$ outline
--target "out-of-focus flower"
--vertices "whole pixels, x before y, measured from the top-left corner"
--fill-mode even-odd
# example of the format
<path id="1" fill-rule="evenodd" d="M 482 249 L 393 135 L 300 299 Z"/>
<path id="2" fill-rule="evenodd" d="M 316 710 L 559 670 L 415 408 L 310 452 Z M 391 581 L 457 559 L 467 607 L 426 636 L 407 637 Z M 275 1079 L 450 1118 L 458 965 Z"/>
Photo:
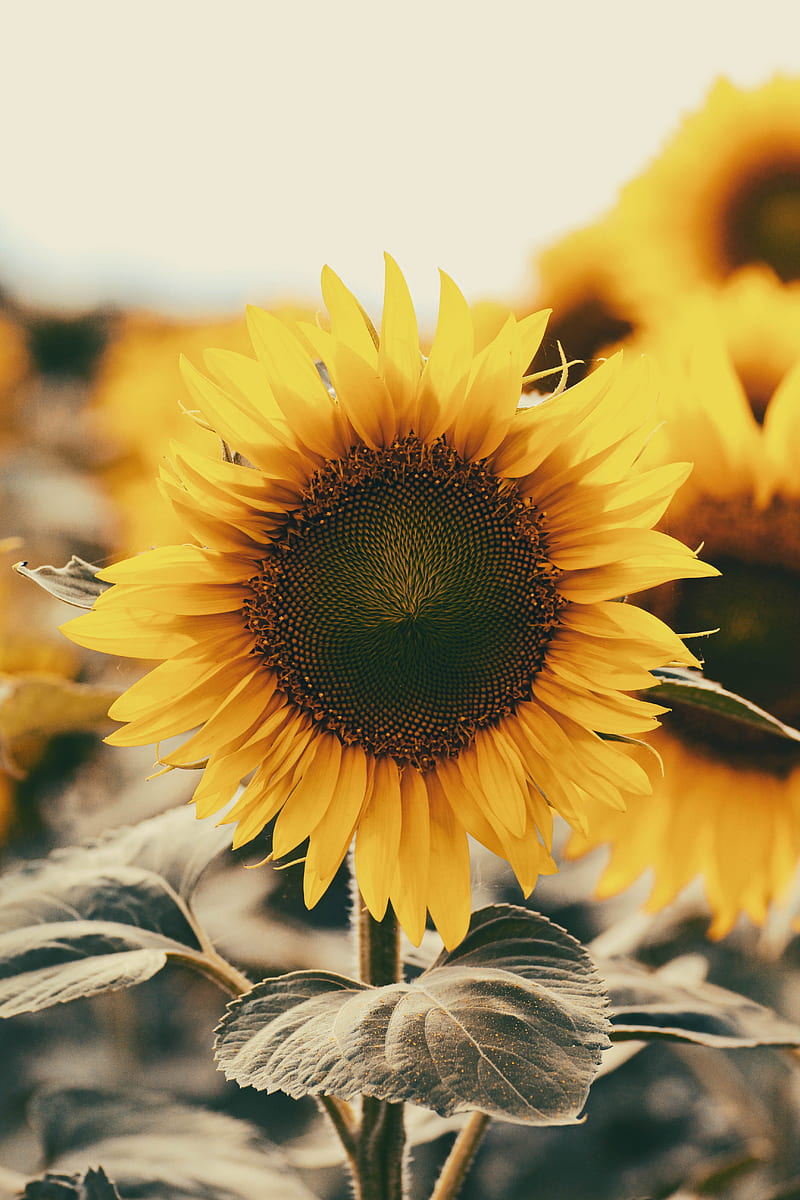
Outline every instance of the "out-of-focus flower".
<path id="1" fill-rule="evenodd" d="M 378 336 L 356 299 L 330 270 L 322 275 L 331 332 L 251 309 L 248 321 L 257 359 L 217 350 L 205 353 L 206 376 L 187 364 L 184 374 L 199 412 L 253 468 L 180 450 L 163 486 L 195 543 L 154 550 L 100 572 L 112 584 L 90 612 L 64 627 L 70 637 L 89 648 L 165 660 L 112 706 L 111 715 L 130 724 L 111 736 L 112 745 L 142 744 L 202 727 L 183 747 L 162 756 L 172 766 L 206 765 L 194 798 L 200 816 L 220 811 L 247 775 L 253 775 L 224 821 L 237 822 L 235 845 L 251 841 L 274 817 L 273 856 L 282 857 L 307 839 L 304 894 L 309 907 L 325 892 L 356 834 L 355 868 L 366 906 L 380 920 L 390 900 L 409 937 L 419 943 L 428 909 L 449 947 L 463 937 L 471 914 L 468 832 L 511 863 L 526 893 L 552 864 L 549 852 L 553 809 L 581 827 L 587 792 L 619 807 L 625 794 L 649 791 L 647 775 L 622 747 L 597 733 L 626 735 L 654 728 L 662 708 L 625 693 L 652 683 L 651 669 L 668 661 L 695 661 L 677 637 L 654 616 L 611 598 L 671 579 L 716 573 L 677 541 L 649 529 L 689 470 L 679 463 L 642 472 L 634 465 L 650 429 L 648 398 L 616 384 L 616 362 L 552 399 L 520 410 L 521 380 L 545 330 L 546 314 L 507 320 L 493 342 L 475 354 L 470 308 L 444 275 L 438 326 L 428 360 L 420 354 L 415 314 L 404 278 L 388 257 L 384 311 Z"/>
<path id="2" fill-rule="evenodd" d="M 4 449 L 9 437 L 14 441 L 14 432 L 18 416 L 15 397 L 30 368 L 30 362 L 25 332 L 19 324 L 0 312 L 0 450 Z"/>
<path id="3" fill-rule="evenodd" d="M 638 293 L 650 299 L 676 297 L 705 282 L 719 283 L 743 265 L 767 264 L 784 282 L 800 278 L 800 78 L 777 77 L 759 88 L 744 91 L 724 79 L 717 82 L 701 110 L 689 116 L 655 161 L 624 189 L 615 215 L 626 234 L 627 250 L 618 264 Z"/>
<path id="4" fill-rule="evenodd" d="M 570 367 L 569 378 L 576 382 L 596 365 L 597 360 L 607 357 L 641 324 L 644 314 L 627 286 L 625 273 L 620 269 L 619 223 L 611 216 L 567 235 L 540 253 L 534 263 L 538 283 L 528 310 L 551 308 L 554 312 L 534 364 L 534 371 L 560 367 L 562 359 L 558 349 L 560 343 L 567 360 L 580 360 Z"/>
<path id="5" fill-rule="evenodd" d="M 95 433 L 104 441 L 107 465 L 101 475 L 118 513 L 117 545 L 123 552 L 134 553 L 155 543 L 183 537 L 183 529 L 153 483 L 174 436 L 193 449 L 214 454 L 220 441 L 193 421 L 180 406 L 185 393 L 178 365 L 181 352 L 195 357 L 211 344 L 243 352 L 250 345 L 244 320 L 210 323 L 181 323 L 142 314 L 126 317 L 100 362 L 90 401 Z"/>
<path id="6" fill-rule="evenodd" d="M 681 631 L 720 629 L 703 643 L 706 676 L 749 698 L 790 725 L 800 726 L 800 477 L 796 457 L 800 439 L 800 290 L 783 287 L 769 272 L 753 270 L 734 278 L 722 292 L 698 295 L 645 342 L 665 370 L 661 391 L 666 422 L 653 452 L 667 457 L 691 452 L 696 461 L 694 473 L 670 510 L 668 529 L 694 546 L 704 539 L 703 553 L 723 571 L 724 582 L 712 595 L 704 581 L 691 590 L 676 584 L 652 593 L 652 608 Z M 800 860 L 800 745 L 678 705 L 651 742 L 664 758 L 664 777 L 646 803 L 633 799 L 624 820 L 594 804 L 589 837 L 574 836 L 569 853 L 577 854 L 608 840 L 612 856 L 600 884 L 602 894 L 613 894 L 651 868 L 656 880 L 648 907 L 663 908 L 694 876 L 702 876 L 713 915 L 712 935 L 723 936 L 742 912 L 761 924 L 771 902 L 786 893 Z"/>
<path id="7" fill-rule="evenodd" d="M 37 634 L 21 605 L 15 584 L 23 585 L 12 576 L 10 569 L 11 556 L 19 547 L 18 538 L 0 540 L 0 842 L 6 841 L 17 814 L 16 800 L 18 783 L 38 766 L 52 738 L 63 733 L 97 730 L 106 724 L 106 710 L 119 690 L 73 682 L 80 666 L 79 657 L 71 646 L 44 638 Z"/>

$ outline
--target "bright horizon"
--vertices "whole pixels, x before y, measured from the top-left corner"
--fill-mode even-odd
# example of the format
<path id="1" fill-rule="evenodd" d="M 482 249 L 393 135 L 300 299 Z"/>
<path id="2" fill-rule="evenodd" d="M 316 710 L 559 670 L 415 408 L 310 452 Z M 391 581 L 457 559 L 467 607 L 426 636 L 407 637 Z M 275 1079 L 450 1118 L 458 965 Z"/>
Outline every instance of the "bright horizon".
<path id="1" fill-rule="evenodd" d="M 0 285 L 31 303 L 78 308 L 104 302 L 188 313 L 239 311 L 245 302 L 319 298 L 319 268 L 328 261 L 372 309 L 380 305 L 383 249 L 389 249 L 405 271 L 422 317 L 431 318 L 437 302 L 439 265 L 473 298 L 517 295 L 530 281 L 531 253 L 563 233 L 591 221 L 612 204 L 620 186 L 640 170 L 721 75 L 753 87 L 780 71 L 800 74 L 799 19 L 792 3 L 769 0 L 759 6 L 757 26 L 748 5 L 678 0 L 666 11 L 628 0 L 548 6 L 499 0 L 493 5 L 412 0 L 401 7 L 350 0 L 334 7 L 315 0 L 289 7 L 239 0 L 227 3 L 145 0 L 134 10 L 93 0 L 33 2 L 5 9 L 0 98 L 6 116 L 0 206 Z"/>

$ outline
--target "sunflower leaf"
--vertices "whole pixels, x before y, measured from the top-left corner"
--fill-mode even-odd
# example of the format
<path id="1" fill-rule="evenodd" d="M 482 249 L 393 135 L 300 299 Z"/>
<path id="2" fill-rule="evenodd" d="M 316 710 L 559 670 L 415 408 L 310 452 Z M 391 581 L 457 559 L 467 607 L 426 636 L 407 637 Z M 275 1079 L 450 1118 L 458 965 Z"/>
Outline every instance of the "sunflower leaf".
<path id="1" fill-rule="evenodd" d="M 788 740 L 800 742 L 800 730 L 786 724 L 748 700 L 727 690 L 721 685 L 692 670 L 679 668 L 664 668 L 652 671 L 659 681 L 658 700 L 665 703 L 673 702 L 705 710 L 717 716 L 748 725 Z"/>
<path id="2" fill-rule="evenodd" d="M 271 1194 L 285 1200 L 312 1200 L 311 1195 L 277 1149 L 246 1122 L 181 1103 L 159 1092 L 119 1093 L 69 1087 L 40 1094 L 34 1101 L 32 1116 L 42 1138 L 50 1171 L 67 1174 L 85 1170 L 87 1164 L 101 1162 L 123 1196 L 135 1196 L 142 1200 L 198 1200 L 261 1200 Z M 89 1192 L 84 1200 L 95 1200 L 95 1195 Z"/>
<path id="3" fill-rule="evenodd" d="M 171 957 L 196 960 L 203 950 L 188 902 L 202 871 L 228 840 L 228 835 L 195 824 L 191 810 L 180 808 L 133 827 L 116 831 L 89 845 L 56 851 L 49 859 L 23 866 L 0 879 L 0 1017 L 41 1010 L 57 1003 L 139 983 L 157 973 Z"/>
<path id="4" fill-rule="evenodd" d="M 56 568 L 48 564 L 32 569 L 24 561 L 15 564 L 13 569 L 59 599 L 80 608 L 91 609 L 98 596 L 112 585 L 96 577 L 101 568 L 73 555 L 64 567 Z"/>
<path id="5" fill-rule="evenodd" d="M 453 952 L 445 952 L 415 980 L 377 988 L 332 973 L 305 971 L 265 980 L 231 1005 L 218 1030 L 217 1059 L 227 1077 L 260 1090 L 282 1090 L 293 1096 L 326 1093 L 349 1099 L 363 1094 L 394 1102 L 411 1101 L 445 1115 L 473 1109 L 525 1124 L 571 1124 L 577 1119 L 608 1042 L 604 986 L 587 954 L 575 939 L 544 917 L 524 909 L 500 905 L 474 912 L 467 937 Z"/>
<path id="6" fill-rule="evenodd" d="M 688 1042 L 723 1048 L 736 1048 L 760 1046 L 800 1046 L 800 1026 L 781 1017 L 771 1010 L 741 995 L 696 978 L 694 955 L 681 960 L 675 960 L 658 971 L 650 971 L 632 960 L 612 960 L 601 963 L 600 968 L 611 995 L 611 1037 L 614 1042 L 632 1040 L 641 1041 L 664 1040 Z"/>

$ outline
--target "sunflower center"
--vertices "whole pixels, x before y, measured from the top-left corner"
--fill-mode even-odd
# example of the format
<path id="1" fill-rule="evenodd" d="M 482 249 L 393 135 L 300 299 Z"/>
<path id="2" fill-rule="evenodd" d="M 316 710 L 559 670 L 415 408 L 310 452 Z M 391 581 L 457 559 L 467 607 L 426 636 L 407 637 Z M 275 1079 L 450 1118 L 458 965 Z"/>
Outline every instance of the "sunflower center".
<path id="1" fill-rule="evenodd" d="M 724 258 L 731 270 L 754 261 L 765 261 L 783 281 L 800 278 L 800 163 L 791 161 L 780 164 L 768 164 L 745 180 L 730 203 L 726 216 L 721 225 Z"/>
<path id="2" fill-rule="evenodd" d="M 555 584 L 557 572 L 547 558 L 541 513 L 522 499 L 514 483 L 495 477 L 483 464 L 466 462 L 443 441 L 427 445 L 411 435 L 384 449 L 354 448 L 347 457 L 318 470 L 259 575 L 251 580 L 252 598 L 245 606 L 245 621 L 267 663 L 277 671 L 281 688 L 318 724 L 375 755 L 388 755 L 426 770 L 441 756 L 458 754 L 480 728 L 494 723 L 532 695 L 532 684 L 557 623 L 560 600 Z"/>

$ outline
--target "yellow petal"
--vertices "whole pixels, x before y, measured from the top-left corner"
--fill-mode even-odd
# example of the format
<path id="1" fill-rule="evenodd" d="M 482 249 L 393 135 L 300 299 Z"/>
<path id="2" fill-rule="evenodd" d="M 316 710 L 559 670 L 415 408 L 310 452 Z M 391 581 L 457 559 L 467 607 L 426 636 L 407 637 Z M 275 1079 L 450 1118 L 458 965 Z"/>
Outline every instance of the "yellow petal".
<path id="1" fill-rule="evenodd" d="M 430 826 L 428 794 L 422 775 L 412 767 L 404 771 L 401 781 L 402 825 L 396 866 L 389 891 L 392 905 L 402 927 L 413 944 L 419 945 L 425 930 L 430 859 Z"/>
<path id="2" fill-rule="evenodd" d="M 381 921 L 385 915 L 389 896 L 389 890 L 398 856 L 402 818 L 400 780 L 398 770 L 393 760 L 383 757 L 376 759 L 371 796 L 359 822 L 355 850 L 355 868 L 360 890 L 367 908 L 375 920 Z"/>
<path id="3" fill-rule="evenodd" d="M 416 316 L 407 284 L 394 259 L 385 253 L 385 287 L 378 360 L 378 369 L 391 396 L 402 427 L 402 419 L 414 410 L 422 365 Z"/>

